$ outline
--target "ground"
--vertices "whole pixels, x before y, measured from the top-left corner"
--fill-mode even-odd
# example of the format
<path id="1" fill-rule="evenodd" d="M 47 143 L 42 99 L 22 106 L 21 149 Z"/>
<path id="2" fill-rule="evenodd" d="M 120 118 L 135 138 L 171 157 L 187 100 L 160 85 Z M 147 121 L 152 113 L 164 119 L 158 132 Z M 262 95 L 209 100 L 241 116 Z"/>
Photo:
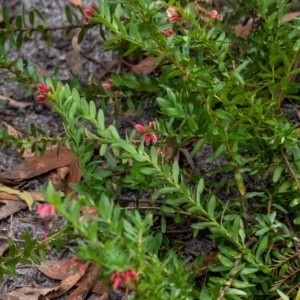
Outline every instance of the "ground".
<path id="1" fill-rule="evenodd" d="M 28 107 L 20 108 L 6 104 L 4 108 L 0 109 L 0 120 L 9 124 L 19 131 L 24 132 L 27 126 L 32 123 L 37 127 L 41 128 L 48 134 L 63 134 L 63 129 L 60 117 L 49 108 L 36 101 L 34 96 L 23 97 L 24 88 L 20 84 L 6 82 L 7 76 L 0 75 L 0 96 L 8 97 L 20 102 L 29 102 Z M 74 29 L 67 37 L 63 37 L 61 31 L 54 32 L 53 40 L 49 48 L 38 37 L 37 44 L 33 41 L 24 43 L 18 52 L 12 50 L 7 42 L 7 46 L 12 60 L 21 58 L 26 62 L 31 61 L 43 76 L 51 76 L 57 66 L 62 81 L 67 82 L 72 78 L 74 70 L 74 62 L 70 53 L 72 49 L 72 39 L 79 31 Z M 102 71 L 105 64 L 113 59 L 113 53 L 105 51 L 100 37 L 97 30 L 92 30 L 86 36 L 83 42 L 79 47 L 81 53 L 80 58 L 81 62 L 78 67 L 83 69 L 80 73 L 80 79 L 83 83 L 88 81 L 89 76 L 98 74 Z M 23 233 L 27 230 L 33 238 L 41 240 L 44 236 L 44 231 L 36 210 L 36 205 L 31 212 L 25 206 L 19 213 L 1 220 L 1 232 L 0 239 L 4 243 L 9 235 L 15 239 L 18 246 L 22 248 L 22 243 L 18 241 Z M 21 11 L 22 5 L 28 11 L 34 8 L 40 10 L 51 26 L 67 23 L 62 7 L 70 3 L 66 0 L 45 1 L 33 0 L 4 0 L 4 4 L 9 8 L 12 17 L 17 16 Z M 18 287 L 37 285 L 38 286 L 52 286 L 60 282 L 51 279 L 40 272 L 35 265 L 25 267 L 19 264 L 17 268 L 18 278 L 6 277 L 4 288 L 3 292 L 9 292 L 14 290 Z M 188 228 L 183 228 L 181 240 L 185 243 L 180 255 L 186 259 L 196 257 L 201 253 L 211 253 L 214 248 L 213 243 L 201 235 L 193 239 Z M 19 152 L 4 148 L 0 153 L 0 167 L 3 172 L 9 170 L 22 161 Z M 209 147 L 195 156 L 195 165 L 199 172 L 204 173 L 212 167 L 205 163 L 205 159 L 212 153 Z M 41 178 L 34 178 L 27 181 L 25 191 L 40 191 L 43 182 Z M 125 118 L 121 116 L 116 126 L 123 136 L 127 130 L 132 130 L 132 124 Z M 144 123 L 152 119 L 153 115 L 149 115 L 150 111 L 151 101 L 145 103 L 144 114 L 135 122 Z M 286 102 L 282 107 L 294 122 L 299 121 L 294 106 Z M 64 252 L 64 257 L 53 249 L 47 253 L 47 260 L 58 260 L 69 255 L 68 251 Z M 125 299 L 123 292 L 118 291 L 109 294 L 108 299 Z M 122 195 L 123 199 L 133 199 L 128 191 Z M 82 8 L 91 5 L 92 1 L 83 1 Z M 58 219 L 57 226 L 63 226 L 64 220 Z M 56 299 L 68 299 L 68 292 L 67 294 Z M 216 173 L 211 175 L 212 179 L 218 180 Z M 221 158 L 214 163 L 220 164 L 224 163 Z M 87 299 L 94 299 L 92 294 Z M 113 117 L 107 121 L 112 122 Z M 252 184 L 250 178 L 248 184 Z"/>

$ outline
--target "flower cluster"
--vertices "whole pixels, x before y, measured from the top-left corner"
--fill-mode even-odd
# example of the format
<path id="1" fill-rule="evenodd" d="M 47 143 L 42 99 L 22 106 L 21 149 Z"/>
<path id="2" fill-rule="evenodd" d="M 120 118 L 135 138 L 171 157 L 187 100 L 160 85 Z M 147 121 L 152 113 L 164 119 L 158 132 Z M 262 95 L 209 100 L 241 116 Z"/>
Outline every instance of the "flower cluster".
<path id="1" fill-rule="evenodd" d="M 122 271 L 124 272 L 118 271 L 114 272 L 110 277 L 110 280 L 113 281 L 113 289 L 117 289 L 120 285 L 127 284 L 132 280 L 130 279 L 137 280 L 138 278 L 138 277 L 137 273 L 133 270 L 131 269 L 126 270 L 128 271 Z"/>
<path id="2" fill-rule="evenodd" d="M 46 204 L 42 204 L 38 206 L 38 212 L 41 218 L 45 218 L 46 216 L 50 216 L 51 218 L 51 216 L 55 217 L 56 216 L 55 207 L 52 205 Z"/>
<path id="3" fill-rule="evenodd" d="M 218 19 L 222 21 L 223 19 L 223 15 L 218 13 L 216 10 L 212 10 L 210 13 L 210 17 L 213 19 Z"/>
<path id="4" fill-rule="evenodd" d="M 81 208 L 81 211 L 84 215 L 79 218 L 79 222 L 90 222 L 92 220 L 90 216 L 91 215 L 99 216 L 98 215 L 98 213 L 95 208 L 85 206 Z"/>
<path id="5" fill-rule="evenodd" d="M 167 16 L 168 18 L 171 23 L 175 23 L 181 20 L 181 15 L 179 11 L 173 7 L 168 7 L 166 11 Z M 168 37 L 172 36 L 175 33 L 173 29 L 169 29 L 167 30 L 162 30 L 161 33 Z"/>
<path id="6" fill-rule="evenodd" d="M 176 22 L 180 21 L 181 17 L 181 16 L 180 12 L 176 9 L 172 7 L 169 7 L 166 11 L 168 17 L 170 22 L 172 23 L 176 23 Z"/>
<path id="7" fill-rule="evenodd" d="M 91 8 L 87 8 L 83 9 L 84 17 L 85 15 L 83 22 L 84 24 L 88 24 L 90 22 L 90 18 L 93 17 L 94 17 L 94 12 L 99 12 L 99 9 L 97 5 L 93 3 L 91 6 Z"/>
<path id="8" fill-rule="evenodd" d="M 143 133 L 143 135 L 145 139 L 145 145 L 148 146 L 149 146 L 151 142 L 155 143 L 157 142 L 157 138 L 156 134 L 149 132 L 148 128 L 145 127 L 145 126 L 138 124 L 136 124 L 135 127 L 135 129 L 141 133 Z M 155 123 L 156 122 L 152 121 L 148 123 L 148 127 L 152 129 L 155 129 Z"/>
<path id="9" fill-rule="evenodd" d="M 53 205 L 45 204 L 40 204 L 37 209 L 38 213 L 43 220 L 44 231 L 44 235 L 45 243 L 48 244 L 48 233 L 52 228 L 52 218 L 55 217 L 56 217 L 55 207 Z"/>
<path id="10" fill-rule="evenodd" d="M 162 33 L 166 36 L 169 37 L 173 35 L 174 33 L 175 32 L 171 29 L 167 30 L 162 30 L 161 33 Z"/>
<path id="11" fill-rule="evenodd" d="M 76 268 L 78 272 L 79 272 L 81 276 L 82 275 L 85 273 L 86 265 L 86 261 L 83 261 L 77 258 L 78 257 L 72 257 L 70 261 L 71 263 L 76 265 Z"/>
<path id="12" fill-rule="evenodd" d="M 43 82 L 42 84 L 38 84 L 37 88 L 38 88 L 39 93 L 37 97 L 37 101 L 41 102 L 42 101 L 46 100 L 48 93 L 52 92 L 51 91 L 51 88 L 45 84 Z"/>

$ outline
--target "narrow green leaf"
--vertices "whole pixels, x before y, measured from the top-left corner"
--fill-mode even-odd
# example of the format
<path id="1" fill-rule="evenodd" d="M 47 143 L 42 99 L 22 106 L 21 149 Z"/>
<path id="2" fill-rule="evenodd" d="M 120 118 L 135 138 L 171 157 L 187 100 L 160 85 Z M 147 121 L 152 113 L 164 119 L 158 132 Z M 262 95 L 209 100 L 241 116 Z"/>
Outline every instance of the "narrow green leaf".
<path id="1" fill-rule="evenodd" d="M 280 166 L 276 168 L 273 174 L 273 178 L 272 178 L 274 183 L 276 183 L 279 179 L 282 173 L 282 172 L 285 168 L 282 166 Z"/>
<path id="2" fill-rule="evenodd" d="M 2 9 L 2 13 L 5 25 L 7 28 L 10 27 L 10 18 L 8 9 L 5 5 Z"/>

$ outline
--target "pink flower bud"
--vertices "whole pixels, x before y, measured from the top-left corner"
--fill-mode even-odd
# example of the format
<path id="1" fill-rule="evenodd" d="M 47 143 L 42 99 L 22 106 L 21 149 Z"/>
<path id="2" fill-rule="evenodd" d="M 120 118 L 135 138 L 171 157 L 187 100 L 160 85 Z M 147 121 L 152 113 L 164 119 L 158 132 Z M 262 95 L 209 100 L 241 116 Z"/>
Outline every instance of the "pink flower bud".
<path id="1" fill-rule="evenodd" d="M 166 11 L 168 17 L 170 22 L 173 23 L 177 22 L 181 19 L 181 15 L 179 11 L 172 7 L 169 7 Z"/>
<path id="2" fill-rule="evenodd" d="M 155 129 L 155 121 L 150 121 L 148 124 L 148 125 L 151 129 Z"/>
<path id="3" fill-rule="evenodd" d="M 37 95 L 37 101 L 40 102 L 47 100 L 46 99 L 45 95 L 41 94 Z"/>
<path id="4" fill-rule="evenodd" d="M 216 19 L 218 14 L 219 13 L 215 10 L 212 10 L 210 13 L 210 17 L 214 19 Z"/>
<path id="5" fill-rule="evenodd" d="M 113 289 L 116 289 L 121 285 L 122 281 L 121 277 L 116 277 L 116 279 L 114 279 Z"/>
<path id="6" fill-rule="evenodd" d="M 99 9 L 97 5 L 93 3 L 91 6 L 91 8 L 97 12 L 99 12 Z"/>
<path id="7" fill-rule="evenodd" d="M 212 10 L 210 13 L 210 17 L 214 19 L 218 19 L 222 21 L 223 19 L 223 15 L 219 14 L 218 13 L 216 10 Z"/>
<path id="8" fill-rule="evenodd" d="M 103 82 L 102 85 L 103 88 L 106 89 L 111 89 L 113 86 L 113 84 L 108 82 Z"/>
<path id="9" fill-rule="evenodd" d="M 146 133 L 147 131 L 146 127 L 142 125 L 138 124 L 136 124 L 135 127 L 136 130 L 142 133 Z"/>
<path id="10" fill-rule="evenodd" d="M 89 16 L 92 17 L 93 16 L 93 12 L 92 9 L 88 8 L 87 8 L 83 9 L 83 11 L 85 16 Z"/>
<path id="11" fill-rule="evenodd" d="M 89 24 L 90 20 L 90 18 L 86 17 L 83 19 L 83 23 L 86 25 Z"/>
<path id="12" fill-rule="evenodd" d="M 217 17 L 221 22 L 223 19 L 223 15 L 222 14 L 218 14 Z"/>
<path id="13" fill-rule="evenodd" d="M 56 215 L 55 211 L 55 207 L 52 205 L 46 204 L 42 204 L 38 206 L 38 212 L 41 218 L 43 218 L 47 216 L 48 215 L 55 217 Z"/>
<path id="14" fill-rule="evenodd" d="M 162 33 L 166 36 L 168 37 L 172 36 L 175 32 L 171 29 L 167 30 L 162 30 L 161 33 Z"/>
<path id="15" fill-rule="evenodd" d="M 162 154 L 162 149 L 161 148 L 157 148 L 156 152 L 158 155 Z"/>
<path id="16" fill-rule="evenodd" d="M 49 87 L 44 83 L 40 84 L 37 85 L 39 86 L 37 86 L 40 93 L 46 94 L 50 92 L 51 92 L 51 88 Z"/>
<path id="17" fill-rule="evenodd" d="M 151 140 L 153 143 L 157 143 L 157 136 L 155 134 L 151 134 Z"/>

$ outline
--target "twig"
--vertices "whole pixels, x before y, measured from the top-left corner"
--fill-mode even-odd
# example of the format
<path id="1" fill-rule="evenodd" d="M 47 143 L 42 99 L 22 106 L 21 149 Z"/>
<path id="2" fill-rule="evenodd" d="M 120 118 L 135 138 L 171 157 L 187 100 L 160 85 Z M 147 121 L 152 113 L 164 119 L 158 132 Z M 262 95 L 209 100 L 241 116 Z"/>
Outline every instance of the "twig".
<path id="1" fill-rule="evenodd" d="M 282 156 L 288 170 L 294 181 L 297 183 L 299 183 L 298 179 L 286 156 L 282 148 L 279 148 L 280 153 Z M 298 184 L 298 191 L 300 191 L 300 185 Z"/>
<path id="2" fill-rule="evenodd" d="M 68 29 L 72 29 L 85 27 L 89 27 L 92 25 L 76 24 L 71 24 L 69 25 L 53 26 L 43 27 L 43 31 L 51 31 Z M 11 28 L 0 28 L 0 34 L 1 32 L 12 33 L 19 32 L 38 31 L 38 33 L 40 29 L 37 29 L 37 27 L 28 27 L 17 29 L 19 28 L 13 28 L 9 27 Z"/>
<path id="3" fill-rule="evenodd" d="M 292 237 L 296 237 L 295 236 L 294 231 L 291 223 L 289 219 L 289 218 L 288 214 L 284 214 L 284 218 L 287 225 L 290 231 Z M 298 256 L 299 262 L 300 260 L 300 254 L 299 249 L 298 242 L 293 238 L 293 242 L 296 252 Z"/>
<path id="4" fill-rule="evenodd" d="M 125 117 L 125 118 L 133 127 L 137 124 L 133 122 L 123 111 L 118 104 L 118 96 L 116 91 L 114 98 L 114 100 L 115 106 L 121 115 Z"/>
<path id="5" fill-rule="evenodd" d="M 235 278 L 236 277 L 230 277 L 228 281 L 227 282 L 226 286 L 221 289 L 221 292 L 217 300 L 221 300 L 225 296 L 225 292 L 230 288 Z M 254 237 L 250 237 L 246 244 L 245 243 L 245 247 L 249 248 L 252 244 L 256 242 L 258 240 Z M 237 258 L 234 263 L 234 266 L 232 267 L 236 267 L 240 264 L 243 254 L 244 253 L 240 252 Z"/>
<path id="6" fill-rule="evenodd" d="M 102 65 L 100 66 L 103 67 L 107 73 L 109 71 L 105 65 L 106 64 L 104 64 L 100 61 L 99 61 L 92 57 L 88 55 L 87 55 L 82 51 L 80 51 L 80 54 L 87 59 L 95 63 L 96 64 Z"/>

